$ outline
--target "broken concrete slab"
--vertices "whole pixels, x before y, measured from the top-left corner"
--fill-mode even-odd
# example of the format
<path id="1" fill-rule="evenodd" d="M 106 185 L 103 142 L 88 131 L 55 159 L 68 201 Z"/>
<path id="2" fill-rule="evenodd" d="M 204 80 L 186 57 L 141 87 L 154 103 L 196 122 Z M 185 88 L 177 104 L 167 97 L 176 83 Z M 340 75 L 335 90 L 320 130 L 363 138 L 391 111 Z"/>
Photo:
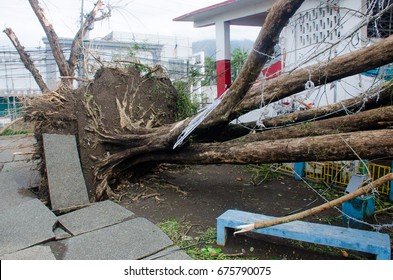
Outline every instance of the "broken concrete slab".
<path id="1" fill-rule="evenodd" d="M 75 136 L 71 135 L 43 134 L 43 142 L 46 165 L 50 197 L 52 209 L 54 211 L 62 211 L 89 204 L 89 199 L 80 163 Z"/>
<path id="2" fill-rule="evenodd" d="M 23 145 L 23 147 L 35 145 L 36 141 L 33 134 L 16 134 L 18 135 L 0 136 L 0 147 L 8 147 L 6 148 L 17 147 Z"/>
<path id="3" fill-rule="evenodd" d="M 36 196 L 29 190 L 25 188 L 20 185 L 20 181 L 21 179 L 15 180 L 17 173 L 11 172 L 0 172 L 0 212 L 1 212 L 14 207 L 22 203 L 36 198 Z"/>
<path id="4" fill-rule="evenodd" d="M 4 176 L 7 176 L 7 180 L 12 180 L 16 182 L 20 187 L 27 188 L 31 188 L 35 187 L 39 185 L 41 180 L 41 177 L 37 169 L 37 164 L 33 162 L 18 161 L 16 162 L 3 163 L 3 168 L 0 174 L 4 174 Z"/>
<path id="5" fill-rule="evenodd" d="M 0 257 L 1 260 L 56 260 L 56 259 L 49 246 L 44 246 L 38 245 L 29 248 L 12 253 L 1 256 Z"/>
<path id="6" fill-rule="evenodd" d="M 167 248 L 164 250 L 153 255 L 152 255 L 142 259 L 144 260 L 194 260 L 177 246 L 172 246 L 174 247 Z"/>
<path id="7" fill-rule="evenodd" d="M 77 235 L 105 227 L 119 223 L 131 218 L 136 217 L 134 213 L 115 203 L 109 200 L 106 201 L 98 202 L 91 205 L 87 207 L 74 211 L 64 215 L 59 216 L 59 223 L 70 232 L 74 235 Z"/>
<path id="8" fill-rule="evenodd" d="M 167 247 L 174 243 L 155 225 L 146 219 L 142 218 L 136 218 L 118 224 L 80 235 L 61 241 L 65 248 L 62 258 L 68 260 L 128 260 L 137 259 L 150 254 Z"/>
<path id="9" fill-rule="evenodd" d="M 6 254 L 12 253 L 55 238 L 53 231 L 54 226 L 57 221 L 57 217 L 38 199 L 33 199 L 22 203 L 15 207 L 7 209 L 7 210 L 0 212 L 0 256 Z"/>
<path id="10" fill-rule="evenodd" d="M 60 240 L 68 238 L 72 236 L 72 235 L 61 228 L 59 227 L 58 227 L 53 230 L 53 231 L 55 235 L 55 240 Z"/>
<path id="11" fill-rule="evenodd" d="M 31 159 L 32 154 L 28 153 L 33 150 L 33 147 L 36 142 L 32 135 L 17 135 L 13 136 L 6 136 L 0 137 L 0 162 L 10 162 L 18 160 L 22 160 Z M 24 152 L 29 154 L 23 154 Z"/>

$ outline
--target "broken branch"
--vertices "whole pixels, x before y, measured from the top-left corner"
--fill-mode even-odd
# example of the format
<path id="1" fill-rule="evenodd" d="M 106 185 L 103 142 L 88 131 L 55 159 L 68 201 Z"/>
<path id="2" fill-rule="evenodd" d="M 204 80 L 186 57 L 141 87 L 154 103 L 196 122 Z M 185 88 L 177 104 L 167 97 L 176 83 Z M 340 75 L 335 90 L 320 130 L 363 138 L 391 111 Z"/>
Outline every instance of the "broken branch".
<path id="1" fill-rule="evenodd" d="M 369 70 L 377 68 L 387 64 L 393 62 L 393 35 L 368 47 L 357 50 L 345 55 L 339 56 L 327 62 L 315 64 L 292 72 L 283 74 L 276 78 L 265 82 L 264 89 L 264 102 L 267 104 L 279 100 L 297 93 L 303 91 L 305 83 L 310 80 L 317 86 L 324 84 Z M 256 109 L 260 106 L 261 98 L 261 87 L 260 83 L 256 83 L 249 90 L 246 95 L 234 110 L 232 116 L 234 117 L 244 112 Z"/>
<path id="2" fill-rule="evenodd" d="M 80 47 L 87 31 L 92 25 L 95 21 L 97 12 L 101 9 L 102 9 L 103 4 L 104 5 L 102 0 L 99 0 L 95 5 L 91 12 L 88 14 L 85 20 L 75 36 L 73 41 L 72 44 L 71 51 L 69 59 L 69 67 L 70 71 L 69 76 L 74 76 L 75 74 L 75 68 L 77 60 L 77 57 L 80 51 Z M 106 16 L 101 19 L 110 16 L 110 12 L 109 15 Z"/>
<path id="3" fill-rule="evenodd" d="M 353 192 L 343 196 L 339 198 L 325 203 L 319 206 L 291 215 L 277 218 L 265 221 L 261 221 L 253 223 L 254 224 L 242 225 L 235 228 L 239 231 L 235 231 L 234 235 L 251 231 L 257 229 L 264 228 L 280 224 L 286 223 L 304 218 L 321 212 L 326 210 L 340 205 L 345 202 L 355 198 L 361 195 L 366 194 L 385 182 L 393 180 L 393 173 L 390 173 L 370 183 L 365 186 L 360 185 L 358 189 Z"/>

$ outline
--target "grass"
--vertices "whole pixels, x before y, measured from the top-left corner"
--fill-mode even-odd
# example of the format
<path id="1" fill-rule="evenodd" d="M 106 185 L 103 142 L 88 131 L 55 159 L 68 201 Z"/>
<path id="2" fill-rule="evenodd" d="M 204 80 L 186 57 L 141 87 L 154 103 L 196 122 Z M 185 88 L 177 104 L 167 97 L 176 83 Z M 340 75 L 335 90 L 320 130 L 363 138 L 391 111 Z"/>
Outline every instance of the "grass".
<path id="1" fill-rule="evenodd" d="M 238 256 L 228 256 L 223 253 L 221 248 L 217 247 L 215 244 L 216 234 L 216 230 L 213 228 L 209 228 L 205 231 L 198 232 L 198 236 L 194 237 L 187 235 L 193 226 L 187 223 L 182 222 L 182 223 L 173 218 L 169 219 L 158 224 L 158 225 L 164 233 L 168 235 L 175 244 L 181 248 L 191 257 L 196 260 L 230 260 L 245 259 Z"/>
<path id="2" fill-rule="evenodd" d="M 9 136 L 13 135 L 26 134 L 31 133 L 27 130 L 14 130 L 9 128 L 7 129 L 0 134 L 0 136 Z"/>
<path id="3" fill-rule="evenodd" d="M 262 164 L 258 165 L 248 165 L 247 167 L 247 171 L 252 174 L 251 180 L 251 184 L 255 186 L 261 185 L 264 182 L 270 182 L 274 180 L 278 180 L 283 175 L 278 172 L 276 172 L 271 168 L 271 164 Z"/>
<path id="4" fill-rule="evenodd" d="M 340 189 L 333 186 L 328 185 L 323 183 L 309 182 L 308 183 L 309 185 L 316 190 L 320 194 L 324 197 L 330 201 L 338 198 L 344 195 L 343 191 Z"/>

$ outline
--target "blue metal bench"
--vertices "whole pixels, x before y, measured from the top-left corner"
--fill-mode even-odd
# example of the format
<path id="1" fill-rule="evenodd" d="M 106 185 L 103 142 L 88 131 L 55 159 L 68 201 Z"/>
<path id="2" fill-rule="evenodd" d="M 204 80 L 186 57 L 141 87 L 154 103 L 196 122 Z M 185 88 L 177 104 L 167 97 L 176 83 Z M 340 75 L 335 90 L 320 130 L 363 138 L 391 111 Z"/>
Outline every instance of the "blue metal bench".
<path id="1" fill-rule="evenodd" d="M 377 260 L 390 260 L 391 255 L 390 238 L 388 234 L 335 226 L 299 221 L 293 221 L 288 223 L 272 226 L 267 228 L 257 229 L 253 231 L 257 233 L 313 243 L 364 252 L 375 254 Z M 217 244 L 224 246 L 226 242 L 228 228 L 235 228 L 238 226 L 253 223 L 257 221 L 269 220 L 276 217 L 235 210 L 228 210 L 217 218 Z"/>

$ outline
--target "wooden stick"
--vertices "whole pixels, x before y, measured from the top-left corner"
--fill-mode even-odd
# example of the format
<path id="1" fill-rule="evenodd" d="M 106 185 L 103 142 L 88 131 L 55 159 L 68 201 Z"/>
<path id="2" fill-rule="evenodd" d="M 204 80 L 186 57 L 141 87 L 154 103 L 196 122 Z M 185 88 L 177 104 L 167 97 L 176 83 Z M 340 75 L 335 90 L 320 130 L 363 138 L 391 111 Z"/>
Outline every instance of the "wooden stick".
<path id="1" fill-rule="evenodd" d="M 282 217 L 277 218 L 265 221 L 259 221 L 252 224 L 243 225 L 236 227 L 237 230 L 234 235 L 251 231 L 256 229 L 269 227 L 280 224 L 287 223 L 292 221 L 301 219 L 340 205 L 345 202 L 367 193 L 376 187 L 388 181 L 393 180 L 393 173 L 390 173 L 370 183 L 365 186 L 360 185 L 358 189 L 355 191 L 339 198 L 325 203 L 316 207 L 288 216 Z"/>

